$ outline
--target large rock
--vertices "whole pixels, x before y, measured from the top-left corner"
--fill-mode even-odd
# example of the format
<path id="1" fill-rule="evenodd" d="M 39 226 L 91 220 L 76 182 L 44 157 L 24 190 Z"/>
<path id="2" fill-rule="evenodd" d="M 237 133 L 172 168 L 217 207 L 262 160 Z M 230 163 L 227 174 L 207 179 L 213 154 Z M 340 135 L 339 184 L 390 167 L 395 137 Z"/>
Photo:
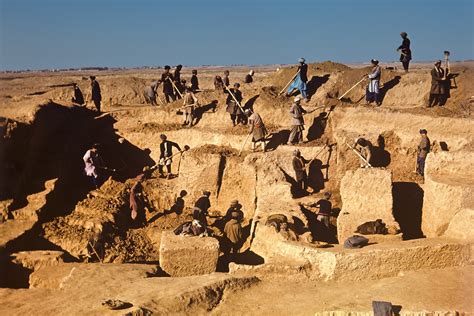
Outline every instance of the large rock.
<path id="1" fill-rule="evenodd" d="M 52 266 L 56 266 L 63 263 L 64 252 L 60 251 L 44 251 L 40 250 L 38 251 L 24 251 L 12 254 L 11 256 L 12 262 L 25 268 L 31 270 L 36 270 L 42 267 Z"/>
<path id="2" fill-rule="evenodd" d="M 160 248 L 160 268 L 172 277 L 208 274 L 216 271 L 217 262 L 219 253 L 219 243 L 215 238 L 207 237 L 193 237 L 176 235 L 170 231 L 166 231 L 162 233 Z"/>
<path id="3" fill-rule="evenodd" d="M 441 152 L 437 153 L 430 153 L 427 159 L 425 169 L 425 178 L 422 221 L 422 232 L 428 237 L 437 237 L 443 235 L 457 213 L 466 208 L 474 209 L 474 173 L 471 167 L 474 161 L 470 154 L 465 152 Z"/>
<path id="4" fill-rule="evenodd" d="M 453 218 L 449 224 L 448 228 L 444 234 L 444 236 L 451 238 L 457 239 L 468 240 L 474 240 L 474 209 L 468 209 L 466 208 L 457 213 Z"/>
<path id="5" fill-rule="evenodd" d="M 399 226 L 393 216 L 392 178 L 390 171 L 381 169 L 371 168 L 367 169 L 358 169 L 354 171 L 348 171 L 343 178 L 341 182 L 340 192 L 343 205 L 337 221 L 338 239 L 341 244 L 346 239 L 354 234 L 358 226 L 366 222 L 381 219 L 387 226 L 391 232 L 395 232 L 399 230 Z"/>

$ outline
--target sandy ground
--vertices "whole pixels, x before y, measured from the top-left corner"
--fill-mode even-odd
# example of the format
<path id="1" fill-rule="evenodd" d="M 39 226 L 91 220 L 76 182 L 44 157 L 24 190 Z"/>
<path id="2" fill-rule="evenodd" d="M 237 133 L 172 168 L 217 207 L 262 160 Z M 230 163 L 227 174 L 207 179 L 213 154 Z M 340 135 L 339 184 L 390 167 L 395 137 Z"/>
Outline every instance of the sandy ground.
<path id="1" fill-rule="evenodd" d="M 97 115 L 90 100 L 85 108 L 73 105 L 71 83 L 78 83 L 87 99 L 90 90 L 87 72 L 0 74 L 1 179 L 1 213 L 11 206 L 19 216 L 0 225 L 0 263 L 8 262 L 9 253 L 27 250 L 61 250 L 66 252 L 68 262 L 99 261 L 87 243 L 92 233 L 100 236 L 99 244 L 105 249 L 100 258 L 109 263 L 117 263 L 110 268 L 92 265 L 84 269 L 84 284 L 75 284 L 66 290 L 50 289 L 0 289 L 4 302 L 0 308 L 3 314 L 60 314 L 105 313 L 99 301 L 121 293 L 141 311 L 201 313 L 261 315 L 310 314 L 323 311 L 369 311 L 373 300 L 387 300 L 402 307 L 402 311 L 457 311 L 472 312 L 472 267 L 408 272 L 396 277 L 340 283 L 313 282 L 269 275 L 259 283 L 230 280 L 229 274 L 196 277 L 188 283 L 185 279 L 163 278 L 146 278 L 140 273 L 150 268 L 138 268 L 139 281 L 132 265 L 122 265 L 127 272 L 119 277 L 120 263 L 141 263 L 156 264 L 162 230 L 172 229 L 191 218 L 193 204 L 204 188 L 211 190 L 211 214 L 215 232 L 220 236 L 223 216 L 231 200 L 239 197 L 244 209 L 246 234 L 250 234 L 251 222 L 273 213 L 282 213 L 301 221 L 300 234 L 314 229 L 314 216 L 304 214 L 298 204 L 316 202 L 325 190 L 333 192 L 333 206 L 339 210 L 343 207 L 338 187 L 346 171 L 359 168 L 359 160 L 344 144 L 362 135 L 377 145 L 377 167 L 392 171 L 394 207 L 409 219 L 421 215 L 424 183 L 412 170 L 420 128 L 426 128 L 433 143 L 433 152 L 441 152 L 445 143 L 451 152 L 471 153 L 474 148 L 473 100 L 474 82 L 474 62 L 452 64 L 453 71 L 459 75 L 451 83 L 450 97 L 444 107 L 425 108 L 430 86 L 430 64 L 416 64 L 408 75 L 397 69 L 384 69 L 382 78 L 383 106 L 364 105 L 365 84 L 358 86 L 340 102 L 338 98 L 367 72 L 367 65 L 346 65 L 326 62 L 309 65 L 311 100 L 302 106 L 316 111 L 306 116 L 305 142 L 298 147 L 307 159 L 322 151 L 313 168 L 319 183 L 311 188 L 316 194 L 294 199 L 291 159 L 295 147 L 286 145 L 289 129 L 288 110 L 292 100 L 277 94 L 292 76 L 296 68 L 276 66 L 252 67 L 256 72 L 254 84 L 242 84 L 245 107 L 252 108 L 261 115 L 272 137 L 269 154 L 252 153 L 248 142 L 238 157 L 248 131 L 248 126 L 232 127 L 225 105 L 226 94 L 213 90 L 213 76 L 223 73 L 224 67 L 198 68 L 202 92 L 196 94 L 202 106 L 199 120 L 193 128 L 182 128 L 181 101 L 154 107 L 145 104 L 143 93 L 146 86 L 160 75 L 161 70 L 113 70 L 94 73 L 101 84 L 104 114 Z M 129 226 L 128 192 L 144 166 L 154 165 L 159 159 L 159 136 L 162 132 L 181 145 L 189 145 L 191 150 L 173 161 L 173 170 L 180 168 L 180 176 L 171 180 L 160 179 L 156 172 L 142 184 L 147 199 L 146 224 L 138 228 Z M 83 178 L 81 156 L 96 141 L 105 145 L 104 158 L 109 166 L 118 170 L 99 190 L 92 190 Z M 243 80 L 250 67 L 229 67 L 231 83 Z M 184 211 L 179 214 L 170 211 L 182 189 L 187 189 Z M 469 179 L 448 175 L 450 185 L 469 185 Z M 45 190 L 45 181 L 58 179 L 53 190 Z M 191 70 L 185 68 L 181 76 L 189 80 Z M 183 298 L 183 291 L 191 286 L 190 295 Z M 166 301 L 170 302 L 164 311 L 159 305 Z M 111 284 L 102 284 L 109 276 Z M 1 266 L 3 276 L 8 271 Z"/>

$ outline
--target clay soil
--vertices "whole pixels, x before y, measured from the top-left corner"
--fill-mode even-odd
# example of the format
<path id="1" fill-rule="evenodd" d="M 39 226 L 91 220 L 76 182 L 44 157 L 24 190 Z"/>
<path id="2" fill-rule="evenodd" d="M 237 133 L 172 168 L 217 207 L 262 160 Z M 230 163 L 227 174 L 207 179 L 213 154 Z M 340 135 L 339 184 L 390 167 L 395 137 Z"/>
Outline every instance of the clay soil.
<path id="1" fill-rule="evenodd" d="M 220 240 L 225 212 L 231 200 L 240 199 L 244 209 L 245 250 L 251 249 L 251 227 L 258 214 L 285 213 L 294 214 L 299 220 L 291 223 L 301 235 L 313 230 L 314 218 L 298 209 L 297 204 L 314 202 L 326 191 L 333 192 L 333 206 L 339 211 L 342 205 L 338 189 L 345 171 L 359 168 L 359 159 L 344 145 L 362 134 L 377 145 L 377 166 L 392 171 L 396 207 L 404 208 L 422 201 L 423 178 L 413 172 L 419 128 L 427 128 L 435 140 L 433 152 L 444 151 L 444 136 L 449 135 L 449 150 L 471 152 L 474 147 L 473 137 L 462 132 L 472 130 L 473 115 L 474 67 L 473 62 L 453 63 L 452 72 L 459 74 L 450 91 L 450 97 L 444 107 L 425 108 L 429 92 L 431 64 L 416 64 L 408 75 L 397 69 L 383 69 L 383 101 L 380 107 L 364 105 L 365 84 L 359 86 L 340 101 L 336 99 L 370 70 L 366 65 L 348 65 L 327 61 L 310 65 L 308 89 L 312 98 L 303 107 L 317 110 L 306 116 L 305 142 L 299 146 L 305 158 L 310 159 L 323 149 L 313 168 L 319 182 L 311 189 L 312 195 L 300 198 L 295 195 L 291 155 L 295 147 L 286 145 L 290 122 L 288 112 L 292 99 L 277 94 L 293 75 L 296 67 L 257 66 L 253 84 L 242 84 L 243 106 L 260 113 L 271 135 L 268 153 L 252 152 L 248 141 L 240 157 L 239 152 L 248 132 L 248 126 L 233 127 L 225 107 L 226 93 L 214 91 L 213 78 L 225 68 L 198 68 L 201 91 L 197 96 L 202 106 L 198 111 L 198 121 L 194 127 L 182 127 L 181 101 L 153 107 L 146 104 L 143 95 L 144 88 L 162 72 L 157 70 L 104 71 L 95 74 L 103 92 L 103 115 L 96 114 L 91 101 L 84 108 L 71 104 L 72 82 L 78 83 L 86 98 L 90 89 L 86 73 L 79 72 L 0 74 L 0 110 L 2 139 L 0 145 L 2 218 L 26 208 L 33 210 L 24 219 L 32 225 L 16 236 L 8 229 L 0 229 L 1 244 L 0 251 L 2 273 L 11 267 L 10 254 L 20 251 L 57 250 L 65 252 L 65 262 L 82 265 L 101 261 L 105 264 L 143 263 L 158 266 L 161 231 L 173 229 L 192 218 L 192 206 L 203 190 L 211 190 L 210 225 Z M 472 268 L 423 271 L 377 281 L 360 281 L 344 284 L 316 282 L 271 274 L 251 286 L 239 286 L 210 305 L 200 304 L 197 311 L 225 315 L 232 314 L 271 315 L 298 314 L 307 315 L 325 311 L 369 311 L 371 300 L 389 300 L 409 311 L 473 311 L 473 305 L 465 298 L 472 297 Z M 179 175 L 169 180 L 160 178 L 157 171 L 148 173 L 142 184 L 144 213 L 142 223 L 130 221 L 129 195 L 130 189 L 145 166 L 151 167 L 159 161 L 159 136 L 162 132 L 182 146 L 189 145 L 190 150 L 173 158 L 173 171 Z M 82 155 L 95 142 L 102 142 L 105 163 L 116 171 L 107 173 L 108 180 L 97 190 L 93 190 L 82 172 Z M 6 288 L 29 288 L 28 279 L 16 282 L 10 278 L 8 282 L 1 282 L 7 302 L 1 314 L 15 314 L 15 303 L 26 308 L 29 302 L 14 302 L 30 291 L 39 306 L 38 314 L 49 312 L 63 314 L 62 310 L 50 310 L 40 303 L 45 294 L 33 289 L 11 290 Z M 230 67 L 230 82 L 242 82 L 249 69 L 245 67 Z M 86 309 L 80 301 L 71 302 L 58 292 L 51 291 L 67 304 L 77 304 L 77 309 L 67 309 L 73 314 Z M 44 191 L 46 180 L 58 179 L 54 189 L 40 198 L 30 198 Z M 185 187 L 184 207 L 176 211 L 176 199 Z M 262 211 L 258 202 L 271 195 L 272 206 Z M 244 264 L 255 264 L 248 250 L 242 258 Z M 187 284 L 180 280 L 175 287 L 185 292 Z M 17 217 L 0 224 L 20 223 Z M 185 69 L 182 77 L 189 79 L 191 69 Z M 218 271 L 228 271 L 228 266 L 219 264 Z M 329 243 L 338 243 L 333 231 Z M 95 289 L 91 288 L 87 300 L 92 299 Z M 412 212 L 421 212 L 421 206 L 415 206 Z"/>

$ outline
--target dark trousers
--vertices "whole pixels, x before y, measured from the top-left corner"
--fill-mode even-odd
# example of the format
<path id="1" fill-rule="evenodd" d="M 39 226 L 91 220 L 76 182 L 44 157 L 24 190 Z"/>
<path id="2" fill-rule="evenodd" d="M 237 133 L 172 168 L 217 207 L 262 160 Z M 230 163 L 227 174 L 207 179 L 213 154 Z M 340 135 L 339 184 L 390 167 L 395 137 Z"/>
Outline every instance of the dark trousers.
<path id="1" fill-rule="evenodd" d="M 230 114 L 231 119 L 233 124 L 234 125 L 242 123 L 244 125 L 248 124 L 247 123 L 247 120 L 245 116 L 240 114 Z"/>
<path id="2" fill-rule="evenodd" d="M 171 174 L 171 164 L 167 165 L 166 164 L 167 173 L 170 174 Z M 163 172 L 163 166 L 161 165 L 158 166 L 159 172 L 161 175 Z"/>
<path id="3" fill-rule="evenodd" d="M 170 101 L 170 97 L 172 101 L 175 101 L 176 99 L 174 94 L 173 93 L 169 93 L 165 92 L 164 95 L 165 95 L 165 99 L 166 103 L 169 103 Z"/>
<path id="4" fill-rule="evenodd" d="M 95 106 L 98 112 L 100 112 L 101 102 L 101 100 L 93 100 Z"/>
<path id="5" fill-rule="evenodd" d="M 417 173 L 423 176 L 424 176 L 424 172 L 425 164 L 426 157 L 422 157 L 418 156 L 417 161 Z"/>
<path id="6" fill-rule="evenodd" d="M 301 196 L 306 194 L 308 185 L 307 184 L 307 177 L 305 173 L 303 176 L 296 180 L 296 193 Z"/>
<path id="7" fill-rule="evenodd" d="M 366 94 L 366 101 L 369 102 L 374 102 L 374 100 L 376 104 L 379 104 L 379 94 L 377 93 L 369 92 L 367 89 Z"/>
<path id="8" fill-rule="evenodd" d="M 428 107 L 432 107 L 437 105 L 441 106 L 445 104 L 446 98 L 444 94 L 430 94 L 428 102 Z"/>
<path id="9" fill-rule="evenodd" d="M 402 63 L 404 70 L 408 72 L 409 68 L 409 65 L 410 61 L 402 61 Z"/>

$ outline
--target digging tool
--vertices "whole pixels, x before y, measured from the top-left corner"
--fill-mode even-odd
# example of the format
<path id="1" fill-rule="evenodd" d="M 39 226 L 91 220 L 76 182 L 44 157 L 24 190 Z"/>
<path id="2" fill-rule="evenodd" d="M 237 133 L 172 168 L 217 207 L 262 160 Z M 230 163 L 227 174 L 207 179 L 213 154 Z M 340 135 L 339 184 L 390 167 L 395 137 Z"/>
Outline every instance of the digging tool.
<path id="1" fill-rule="evenodd" d="M 181 152 L 181 154 L 179 158 L 177 170 L 177 174 L 175 175 L 179 176 L 181 161 L 184 154 L 184 152 Z"/>
<path id="2" fill-rule="evenodd" d="M 368 167 L 372 168 L 372 166 L 358 151 L 346 142 L 346 145 L 355 152 L 357 156 L 365 162 Z"/>
<path id="3" fill-rule="evenodd" d="M 102 264 L 103 262 L 103 261 L 101 257 L 100 257 L 95 249 L 95 248 L 90 241 L 88 243 L 94 253 Z"/>
<path id="4" fill-rule="evenodd" d="M 300 72 L 299 69 L 294 76 L 292 78 L 284 87 L 279 93 L 278 95 L 281 95 L 293 81 L 297 76 Z"/>
<path id="5" fill-rule="evenodd" d="M 418 167 L 418 155 L 416 152 L 415 157 L 415 166 L 414 173 L 416 174 L 418 170 L 417 171 Z"/>
<path id="6" fill-rule="evenodd" d="M 171 79 L 170 77 L 166 78 L 170 81 L 173 87 L 180 96 L 182 99 L 183 97 L 181 93 L 178 88 L 177 88 L 175 84 Z"/>
<path id="7" fill-rule="evenodd" d="M 169 157 L 167 157 L 164 159 L 164 163 L 169 160 L 176 156 L 177 155 L 182 154 L 190 149 L 191 148 L 187 145 L 185 145 L 182 151 L 180 151 L 176 153 Z M 157 164 L 155 164 L 151 169 L 157 169 L 155 168 L 159 165 Z"/>
<path id="8" fill-rule="evenodd" d="M 240 103 L 237 100 L 234 95 L 227 86 L 224 86 L 225 88 L 232 97 L 238 106 L 239 108 L 242 112 L 244 115 L 244 110 Z"/>
<path id="9" fill-rule="evenodd" d="M 247 142 L 249 138 L 252 133 L 249 133 L 245 139 L 245 140 L 238 154 L 239 158 L 240 157 L 243 150 L 245 146 L 245 145 Z"/>
<path id="10" fill-rule="evenodd" d="M 337 99 L 340 100 L 351 91 L 366 79 L 366 77 L 364 77 L 354 85 L 342 95 Z"/>

